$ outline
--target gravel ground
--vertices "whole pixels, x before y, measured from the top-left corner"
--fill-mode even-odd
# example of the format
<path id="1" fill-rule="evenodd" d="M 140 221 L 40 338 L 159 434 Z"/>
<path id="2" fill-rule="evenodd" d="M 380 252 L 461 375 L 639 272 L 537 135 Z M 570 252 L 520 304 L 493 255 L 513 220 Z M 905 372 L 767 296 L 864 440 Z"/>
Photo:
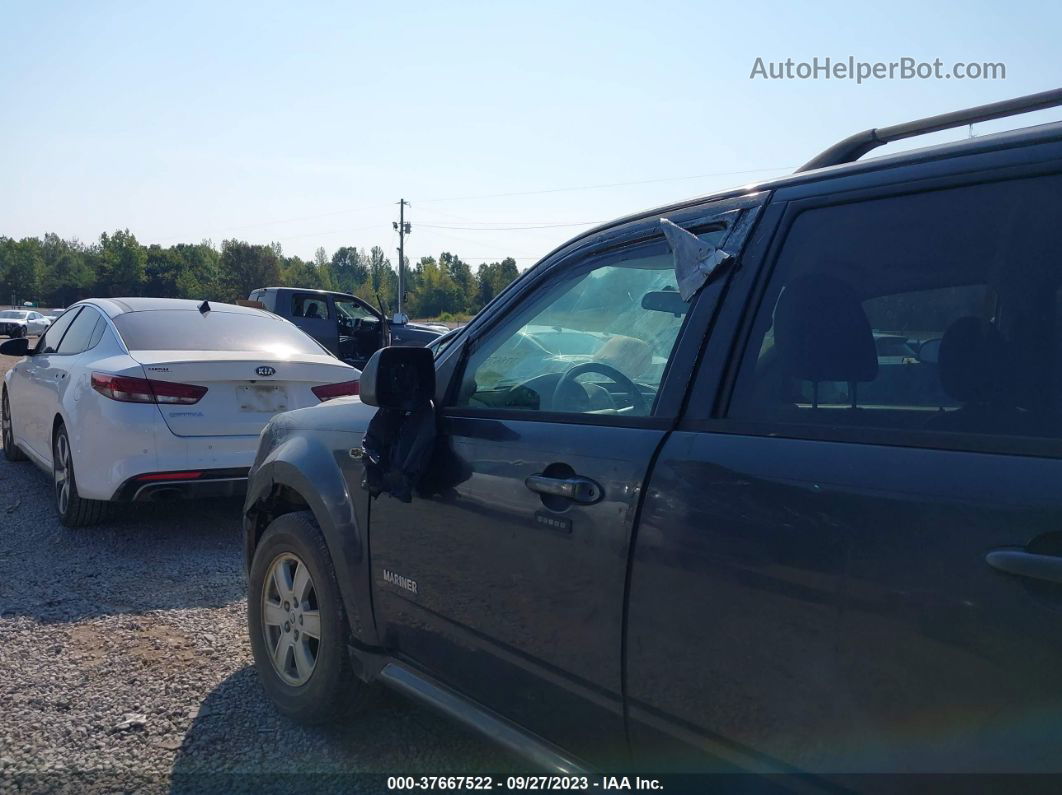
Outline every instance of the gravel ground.
<path id="1" fill-rule="evenodd" d="M 255 791 L 387 791 L 384 777 L 359 774 L 461 774 L 511 770 L 519 764 L 452 722 L 387 693 L 376 707 L 339 725 L 307 730 L 279 716 L 265 698 L 252 667 L 245 625 L 245 578 L 242 569 L 238 501 L 207 501 L 128 507 L 100 527 L 81 530 L 64 529 L 55 518 L 48 477 L 28 462 L 12 464 L 0 459 L 0 791 Z"/>

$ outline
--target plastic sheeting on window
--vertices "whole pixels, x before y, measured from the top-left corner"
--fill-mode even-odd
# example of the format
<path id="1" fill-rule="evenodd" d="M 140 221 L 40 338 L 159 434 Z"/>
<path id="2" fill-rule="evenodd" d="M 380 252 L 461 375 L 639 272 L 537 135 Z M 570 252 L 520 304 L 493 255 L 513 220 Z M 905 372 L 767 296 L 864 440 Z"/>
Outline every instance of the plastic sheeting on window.
<path id="1" fill-rule="evenodd" d="M 731 258 L 731 254 L 703 240 L 665 218 L 661 218 L 660 223 L 673 254 L 677 285 L 681 298 L 688 303 L 697 292 L 720 266 Z"/>

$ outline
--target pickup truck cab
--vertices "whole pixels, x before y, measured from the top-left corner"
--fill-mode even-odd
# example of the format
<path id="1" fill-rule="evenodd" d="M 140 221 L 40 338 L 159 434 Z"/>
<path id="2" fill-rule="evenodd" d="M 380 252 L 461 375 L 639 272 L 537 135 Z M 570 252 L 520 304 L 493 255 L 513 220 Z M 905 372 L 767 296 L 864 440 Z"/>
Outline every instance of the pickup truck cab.
<path id="1" fill-rule="evenodd" d="M 380 311 L 356 296 L 339 292 L 283 287 L 266 287 L 256 289 L 250 293 L 247 300 L 292 322 L 323 345 L 340 359 L 362 370 L 370 356 L 377 350 L 388 345 L 424 346 L 439 336 L 445 329 L 416 323 L 387 321 Z"/>
<path id="2" fill-rule="evenodd" d="M 427 351 L 385 349 L 366 365 L 360 399 L 349 398 L 277 416 L 263 432 L 245 506 L 250 636 L 260 681 L 285 715 L 323 721 L 380 683 L 433 705 L 551 770 L 707 771 L 808 774 L 801 785 L 834 785 L 852 773 L 1062 772 L 1062 269 L 1062 122 L 860 161 L 873 144 L 941 125 L 932 119 L 849 138 L 795 175 L 619 219 L 562 245 L 514 282 L 426 363 Z M 435 420 L 433 453 L 410 502 L 366 492 L 366 431 L 379 410 L 401 419 L 420 389 L 431 397 Z M 703 243 L 703 283 L 684 301 L 664 218 Z M 998 105 L 944 117 L 959 124 L 1002 115 Z M 383 387 L 405 379 L 407 393 Z"/>

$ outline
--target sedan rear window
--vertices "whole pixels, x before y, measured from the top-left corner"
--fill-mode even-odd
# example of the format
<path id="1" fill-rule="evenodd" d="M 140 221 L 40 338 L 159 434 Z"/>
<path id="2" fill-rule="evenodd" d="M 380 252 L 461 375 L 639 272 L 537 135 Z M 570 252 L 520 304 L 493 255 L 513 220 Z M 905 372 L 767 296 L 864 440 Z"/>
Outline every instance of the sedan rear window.
<path id="1" fill-rule="evenodd" d="M 292 325 L 274 318 L 245 313 L 211 311 L 204 313 L 186 310 L 157 310 L 134 312 L 118 315 L 113 320 L 127 347 L 131 350 L 261 351 L 283 354 L 319 354 L 328 353 L 317 342 Z"/>

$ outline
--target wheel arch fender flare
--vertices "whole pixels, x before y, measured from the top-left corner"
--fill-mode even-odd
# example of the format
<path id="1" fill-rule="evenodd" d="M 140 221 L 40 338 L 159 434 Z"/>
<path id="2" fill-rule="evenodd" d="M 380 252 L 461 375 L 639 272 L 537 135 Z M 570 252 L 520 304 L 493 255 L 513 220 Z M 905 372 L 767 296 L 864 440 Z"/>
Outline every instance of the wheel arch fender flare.
<path id="1" fill-rule="evenodd" d="M 294 492 L 313 515 L 320 529 L 332 561 L 353 638 L 358 645 L 373 647 L 380 646 L 373 614 L 368 547 L 366 512 L 357 510 L 358 500 L 367 501 L 367 495 L 351 493 L 342 471 L 326 445 L 302 435 L 287 439 L 276 447 L 255 471 L 249 482 L 244 511 L 245 561 L 249 569 L 261 531 L 261 517 L 271 515 L 279 494 Z"/>

